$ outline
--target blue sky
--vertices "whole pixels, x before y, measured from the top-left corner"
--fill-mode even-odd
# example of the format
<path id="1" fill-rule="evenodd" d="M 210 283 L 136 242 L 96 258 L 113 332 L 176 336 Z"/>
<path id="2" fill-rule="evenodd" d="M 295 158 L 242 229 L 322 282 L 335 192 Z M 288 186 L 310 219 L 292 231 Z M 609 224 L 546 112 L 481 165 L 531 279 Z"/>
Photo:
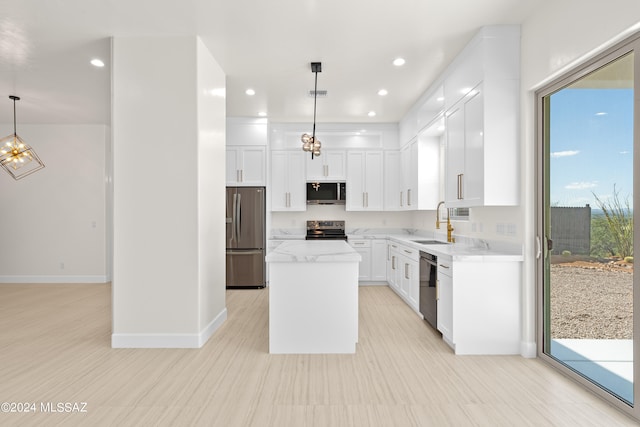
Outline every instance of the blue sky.
<path id="1" fill-rule="evenodd" d="M 564 89 L 551 96 L 550 143 L 550 201 L 553 206 L 583 206 L 588 203 L 593 208 L 597 208 L 592 192 L 604 200 L 612 195 L 614 184 L 621 200 L 628 198 L 632 204 L 633 186 L 633 89 Z"/>

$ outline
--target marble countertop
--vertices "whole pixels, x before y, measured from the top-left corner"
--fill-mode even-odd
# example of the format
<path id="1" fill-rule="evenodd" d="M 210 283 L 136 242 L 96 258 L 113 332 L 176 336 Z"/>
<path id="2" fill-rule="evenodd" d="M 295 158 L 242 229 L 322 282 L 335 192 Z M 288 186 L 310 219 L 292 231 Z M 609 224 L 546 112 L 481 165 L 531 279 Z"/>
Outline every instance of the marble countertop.
<path id="1" fill-rule="evenodd" d="M 454 261 L 473 261 L 477 262 L 484 261 L 523 261 L 522 251 L 512 247 L 495 246 L 493 247 L 489 244 L 479 244 L 478 242 L 458 243 L 432 244 L 421 244 L 416 242 L 416 240 L 433 240 L 419 236 L 411 236 L 402 235 L 398 236 L 388 236 L 386 237 L 397 242 L 437 256 L 450 258 Z"/>
<path id="2" fill-rule="evenodd" d="M 361 256 L 349 245 L 344 241 L 333 241 L 323 240 L 319 241 L 291 240 L 282 243 L 275 248 L 265 258 L 267 263 L 276 262 L 360 262 Z"/>
<path id="3" fill-rule="evenodd" d="M 522 245 L 493 241 L 456 236 L 458 243 L 427 245 L 417 243 L 416 240 L 432 240 L 445 241 L 446 237 L 444 233 L 439 234 L 422 232 L 412 229 L 370 229 L 360 228 L 358 229 L 347 229 L 348 240 L 377 239 L 390 239 L 406 246 L 433 254 L 437 256 L 450 259 L 454 261 L 472 261 L 477 262 L 486 261 L 490 262 L 513 261 L 518 262 L 524 259 Z M 304 235 L 297 231 L 278 229 L 273 232 L 271 239 L 276 240 L 292 241 L 304 239 Z"/>

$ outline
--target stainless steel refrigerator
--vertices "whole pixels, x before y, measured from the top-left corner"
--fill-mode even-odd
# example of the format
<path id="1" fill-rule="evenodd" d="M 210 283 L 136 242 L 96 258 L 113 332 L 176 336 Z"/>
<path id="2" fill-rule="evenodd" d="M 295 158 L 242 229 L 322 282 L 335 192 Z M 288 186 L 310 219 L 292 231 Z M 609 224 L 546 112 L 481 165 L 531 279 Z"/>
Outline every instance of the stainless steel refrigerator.
<path id="1" fill-rule="evenodd" d="M 227 288 L 265 287 L 266 281 L 265 250 L 266 246 L 265 219 L 265 187 L 227 187 L 226 198 L 226 284 Z"/>

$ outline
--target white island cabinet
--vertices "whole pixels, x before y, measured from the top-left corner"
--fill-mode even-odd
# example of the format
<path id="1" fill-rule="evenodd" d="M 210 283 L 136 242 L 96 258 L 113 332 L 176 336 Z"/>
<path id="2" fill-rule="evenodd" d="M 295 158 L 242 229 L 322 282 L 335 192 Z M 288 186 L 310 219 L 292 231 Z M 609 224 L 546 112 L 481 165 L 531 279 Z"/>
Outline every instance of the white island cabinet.
<path id="1" fill-rule="evenodd" d="M 269 269 L 269 352 L 277 354 L 314 354 L 355 353 L 358 336 L 358 267 L 361 257 L 350 245 L 343 241 L 308 241 L 285 241 L 272 250 L 266 257 Z"/>

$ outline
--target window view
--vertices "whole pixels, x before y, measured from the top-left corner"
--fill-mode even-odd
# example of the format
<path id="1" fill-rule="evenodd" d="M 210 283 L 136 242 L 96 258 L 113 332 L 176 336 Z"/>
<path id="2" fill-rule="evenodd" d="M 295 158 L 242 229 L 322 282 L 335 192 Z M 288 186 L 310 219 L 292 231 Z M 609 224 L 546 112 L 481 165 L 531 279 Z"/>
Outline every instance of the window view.
<path id="1" fill-rule="evenodd" d="M 544 287 L 544 352 L 574 371 L 628 403 L 633 404 L 633 196 L 633 53 L 629 53 L 543 98 L 544 130 L 544 224 L 546 241 Z"/>

